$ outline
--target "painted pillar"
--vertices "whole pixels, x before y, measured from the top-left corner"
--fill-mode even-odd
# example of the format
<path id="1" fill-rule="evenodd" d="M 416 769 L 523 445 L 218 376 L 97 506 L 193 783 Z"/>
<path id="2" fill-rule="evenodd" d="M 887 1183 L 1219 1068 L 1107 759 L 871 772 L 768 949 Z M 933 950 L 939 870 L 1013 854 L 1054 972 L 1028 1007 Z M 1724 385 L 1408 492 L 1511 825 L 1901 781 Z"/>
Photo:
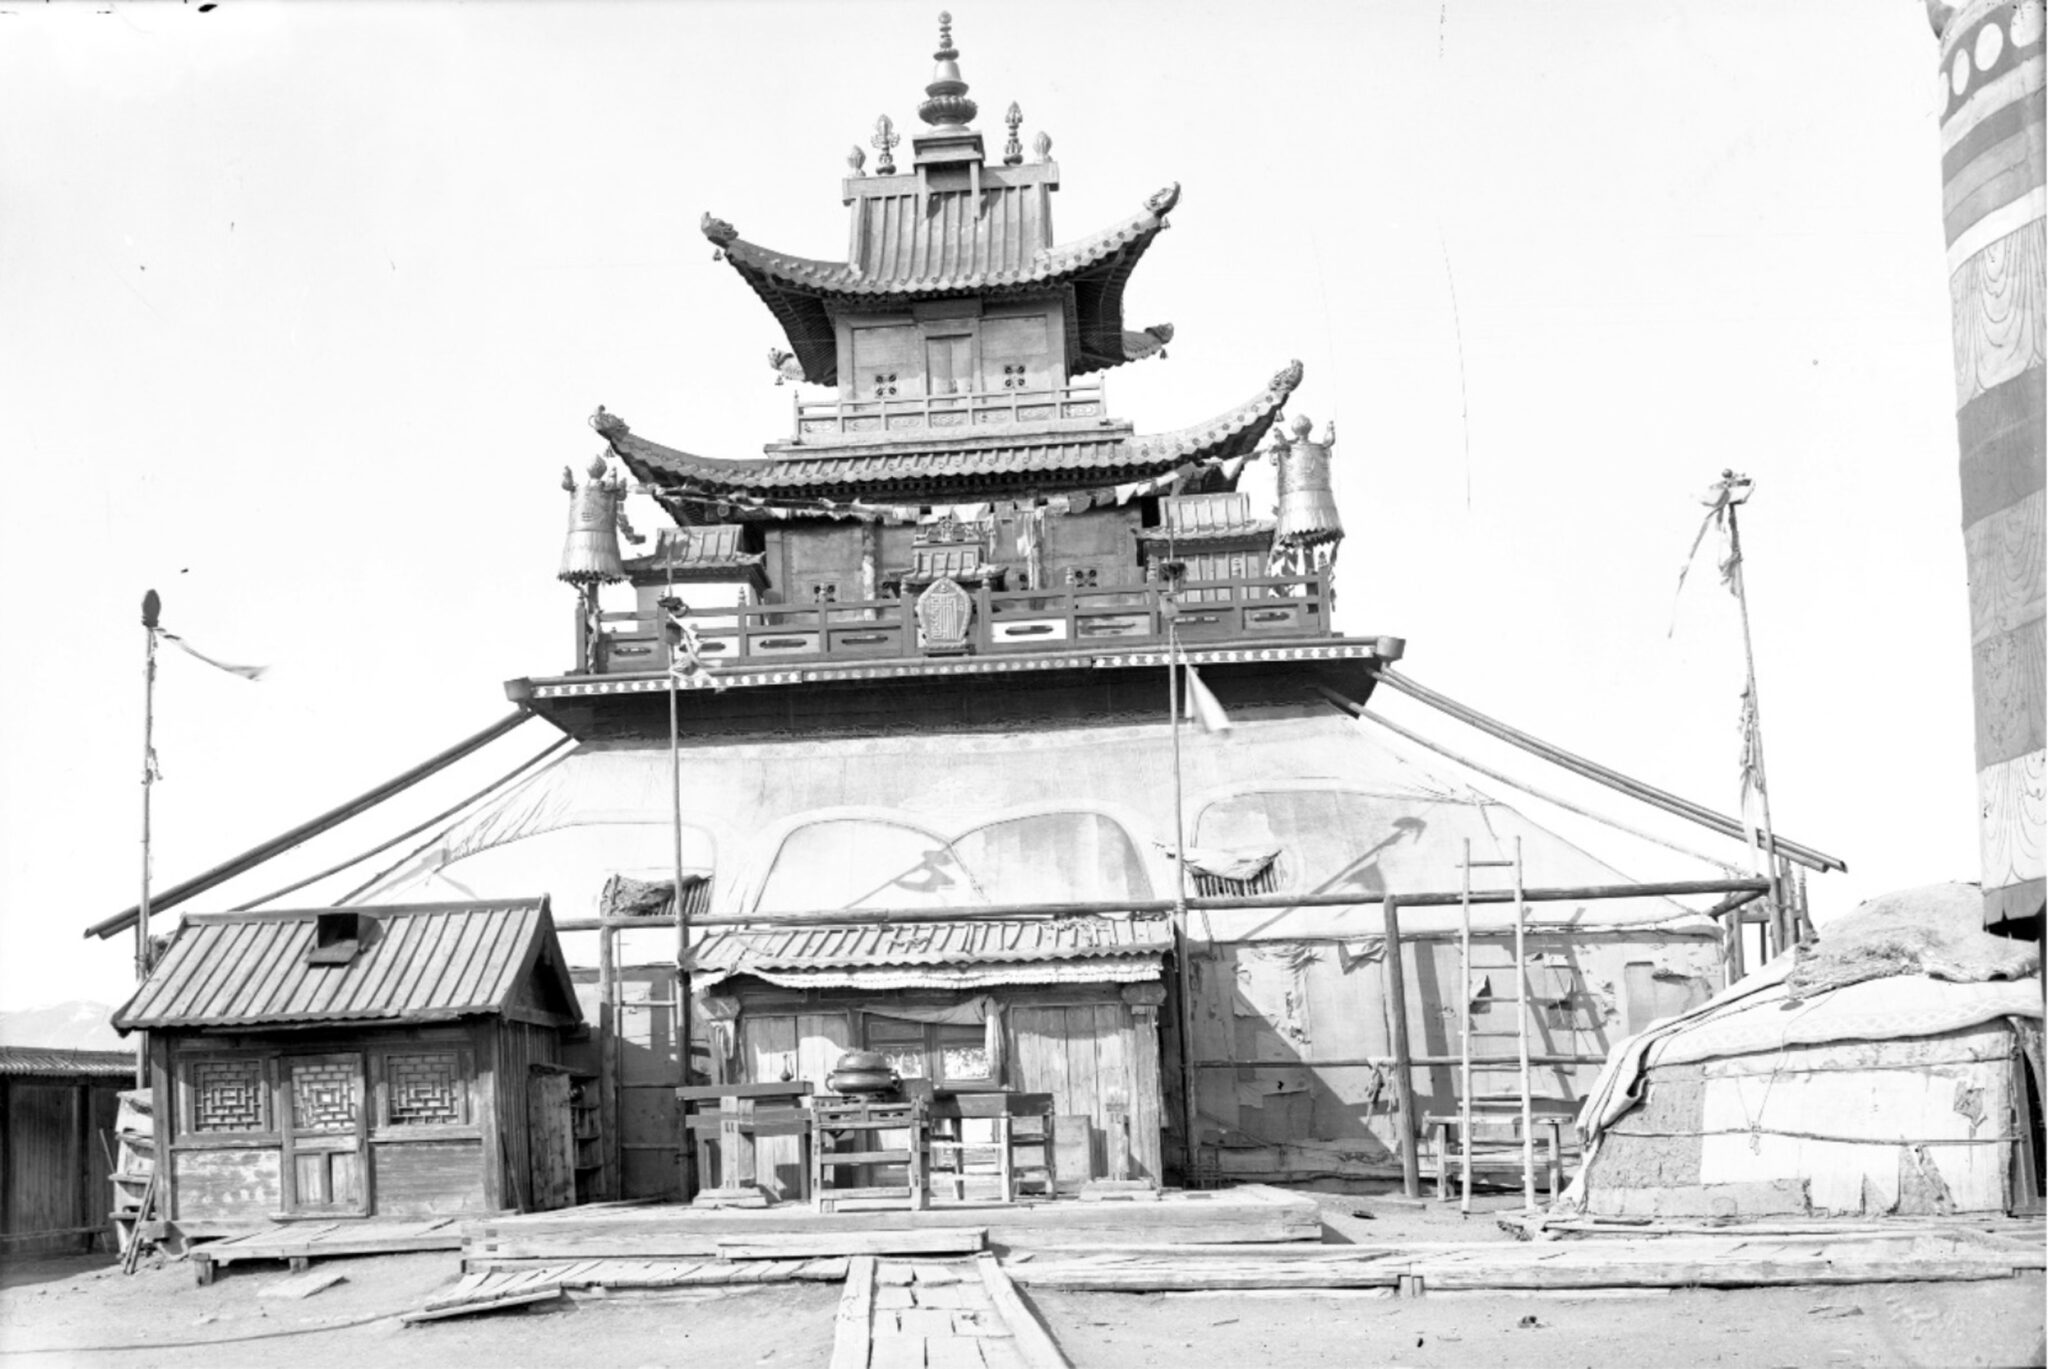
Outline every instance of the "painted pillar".
<path id="1" fill-rule="evenodd" d="M 1940 40 L 1943 210 L 1951 293 L 1963 525 L 1970 597 L 1982 881 L 1988 922 L 2031 917 L 2044 907 L 2044 676 L 2048 676 L 2048 644 L 2044 641 L 2044 330 L 2048 330 L 2048 302 L 2044 302 L 2044 174 L 2044 0 L 1928 0 L 1929 14 Z"/>

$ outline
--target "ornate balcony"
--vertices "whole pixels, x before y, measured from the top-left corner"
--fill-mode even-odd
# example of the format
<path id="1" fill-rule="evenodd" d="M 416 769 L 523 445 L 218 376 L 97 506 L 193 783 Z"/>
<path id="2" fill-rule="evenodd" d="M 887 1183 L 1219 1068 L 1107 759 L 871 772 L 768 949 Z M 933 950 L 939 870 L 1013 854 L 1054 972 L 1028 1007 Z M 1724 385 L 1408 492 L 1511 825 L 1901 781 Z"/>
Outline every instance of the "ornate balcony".
<path id="1" fill-rule="evenodd" d="M 982 587 L 971 592 L 973 607 L 962 646 L 927 641 L 912 598 L 797 606 L 772 604 L 698 611 L 691 616 L 704 662 L 717 671 L 888 661 L 915 663 L 929 657 L 994 659 L 1164 647 L 1170 620 L 1179 641 L 1191 647 L 1246 646 L 1332 637 L 1327 578 L 1319 574 L 1305 577 L 1261 577 L 1185 584 L 1174 602 L 1150 585 L 1080 589 L 1004 591 Z M 599 676 L 666 672 L 670 657 L 658 614 L 601 613 L 594 659 Z"/>
<path id="2" fill-rule="evenodd" d="M 911 436 L 943 435 L 950 430 L 984 431 L 993 428 L 1076 422 L 1101 422 L 1107 413 L 1102 383 L 1084 382 L 1046 388 L 961 391 L 929 395 L 807 401 L 799 397 L 793 400 L 796 442 Z"/>

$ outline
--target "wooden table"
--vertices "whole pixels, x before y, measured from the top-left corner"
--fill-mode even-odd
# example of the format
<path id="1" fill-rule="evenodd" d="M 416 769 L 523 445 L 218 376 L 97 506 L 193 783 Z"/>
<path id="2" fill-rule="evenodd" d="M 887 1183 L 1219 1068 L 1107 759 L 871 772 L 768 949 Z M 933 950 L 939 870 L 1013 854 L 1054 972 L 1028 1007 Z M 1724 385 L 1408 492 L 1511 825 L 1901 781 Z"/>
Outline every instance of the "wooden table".
<path id="1" fill-rule="evenodd" d="M 1025 1185 L 1039 1186 L 1047 1197 L 1054 1193 L 1053 1129 L 1053 1098 L 1051 1094 L 992 1091 L 949 1091 L 937 1093 L 932 1100 L 926 1144 L 926 1174 L 929 1187 L 948 1186 L 955 1201 L 966 1199 L 969 1179 L 977 1176 L 995 1180 L 994 1202 L 1014 1203 Z M 995 1134 L 991 1140 L 970 1142 L 964 1138 L 968 1122 L 985 1122 Z M 994 1152 L 976 1168 L 969 1153 Z M 1020 1162 L 1019 1151 L 1038 1153 Z"/>
<path id="2" fill-rule="evenodd" d="M 811 1129 L 808 1115 L 802 1104 L 812 1091 L 807 1080 L 748 1084 L 729 1084 L 678 1087 L 675 1094 L 685 1111 L 684 1126 L 687 1145 L 715 1137 L 719 1152 L 719 1184 L 699 1192 L 694 1205 L 706 1207 L 766 1207 L 772 1200 L 757 1178 L 756 1139 L 761 1136 L 790 1135 L 800 1137 L 800 1147 L 810 1147 Z M 691 1112 L 691 1105 L 717 1102 L 716 1112 Z M 815 1168 L 806 1157 L 799 1167 L 800 1174 L 812 1174 Z"/>

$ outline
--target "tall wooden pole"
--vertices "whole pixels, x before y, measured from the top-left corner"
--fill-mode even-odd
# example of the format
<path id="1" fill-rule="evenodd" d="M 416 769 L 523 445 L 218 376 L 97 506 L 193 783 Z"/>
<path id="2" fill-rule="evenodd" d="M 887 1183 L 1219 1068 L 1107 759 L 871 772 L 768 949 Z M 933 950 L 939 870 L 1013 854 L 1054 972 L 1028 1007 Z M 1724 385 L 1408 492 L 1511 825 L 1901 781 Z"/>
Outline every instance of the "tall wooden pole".
<path id="1" fill-rule="evenodd" d="M 1744 738 L 1755 771 L 1755 783 L 1760 802 L 1762 833 L 1766 865 L 1765 876 L 1771 882 L 1771 927 L 1777 929 L 1777 952 L 1786 949 L 1784 895 L 1771 814 L 1769 788 L 1766 776 L 1759 697 L 1746 588 L 1746 565 L 1742 558 L 1737 511 L 1740 504 L 1731 498 L 1727 508 L 1731 558 L 1735 564 L 1734 588 L 1738 604 L 1744 646 L 1750 734 Z M 1730 920 L 1737 949 L 1736 973 L 1741 973 L 1740 954 L 1742 920 L 1738 915 Z"/>
<path id="2" fill-rule="evenodd" d="M 679 731 L 679 675 L 675 657 L 680 645 L 680 627 L 671 627 L 668 689 L 671 786 L 673 908 L 677 937 L 676 987 L 677 998 L 675 1030 L 679 1056 L 679 1080 L 684 1087 L 691 1086 L 692 1034 L 691 976 L 689 972 L 690 930 L 683 885 L 683 836 Z M 679 1167 L 683 1201 L 690 1202 L 695 1197 L 695 1142 L 684 1126 L 679 1139 Z"/>
<path id="3" fill-rule="evenodd" d="M 1181 1046 L 1180 1071 L 1184 1144 L 1183 1184 L 1191 1187 L 1197 1166 L 1198 1147 L 1197 1124 L 1198 1109 L 1195 1094 L 1191 949 L 1188 933 L 1184 802 L 1181 755 L 1181 665 L 1176 628 L 1177 601 L 1168 602 L 1169 696 L 1172 748 L 1175 860 L 1174 937 L 1176 944 L 1178 1023 Z"/>
<path id="4" fill-rule="evenodd" d="M 153 588 L 145 592 L 140 615 L 146 634 L 144 719 L 141 785 L 140 880 L 138 911 L 135 926 L 135 970 L 138 985 L 147 978 L 151 967 L 149 931 L 151 871 L 151 798 L 156 769 L 153 748 L 153 699 L 160 600 Z M 137 1033 L 136 1088 L 149 1087 L 148 1033 Z"/>
<path id="5" fill-rule="evenodd" d="M 1400 899 L 1389 893 L 1383 898 L 1385 997 L 1394 1063 L 1394 1083 L 1400 1122 L 1397 1137 L 1403 1174 L 1403 1192 L 1410 1199 L 1421 1196 L 1413 1076 L 1414 1060 L 1409 1036 L 1404 964 L 1401 958 L 1401 938 L 1399 922 Z"/>

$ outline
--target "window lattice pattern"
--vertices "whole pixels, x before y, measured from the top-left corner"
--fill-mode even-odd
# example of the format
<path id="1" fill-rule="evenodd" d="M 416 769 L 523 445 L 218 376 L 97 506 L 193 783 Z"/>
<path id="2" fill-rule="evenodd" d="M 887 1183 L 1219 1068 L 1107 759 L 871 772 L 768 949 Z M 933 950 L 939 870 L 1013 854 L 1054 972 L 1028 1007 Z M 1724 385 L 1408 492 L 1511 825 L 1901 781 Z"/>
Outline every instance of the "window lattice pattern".
<path id="1" fill-rule="evenodd" d="M 389 1092 L 388 1121 L 390 1125 L 458 1125 L 464 1123 L 464 1090 L 456 1056 L 452 1051 L 428 1054 L 394 1055 L 388 1057 L 386 1074 Z"/>
<path id="2" fill-rule="evenodd" d="M 291 1092 L 294 1128 L 307 1131 L 346 1131 L 355 1129 L 357 1121 L 357 1090 L 358 1070 L 353 1063 L 296 1063 L 291 1066 Z"/>
<path id="3" fill-rule="evenodd" d="M 260 1059 L 197 1060 L 191 1067 L 191 1084 L 193 1095 L 193 1125 L 196 1132 L 257 1131 L 266 1130 L 264 1072 Z"/>
<path id="4" fill-rule="evenodd" d="M 1213 875 L 1190 871 L 1195 892 L 1198 897 L 1244 897 L 1282 892 L 1283 882 L 1280 860 L 1276 859 L 1257 875 L 1247 880 L 1233 880 Z"/>

